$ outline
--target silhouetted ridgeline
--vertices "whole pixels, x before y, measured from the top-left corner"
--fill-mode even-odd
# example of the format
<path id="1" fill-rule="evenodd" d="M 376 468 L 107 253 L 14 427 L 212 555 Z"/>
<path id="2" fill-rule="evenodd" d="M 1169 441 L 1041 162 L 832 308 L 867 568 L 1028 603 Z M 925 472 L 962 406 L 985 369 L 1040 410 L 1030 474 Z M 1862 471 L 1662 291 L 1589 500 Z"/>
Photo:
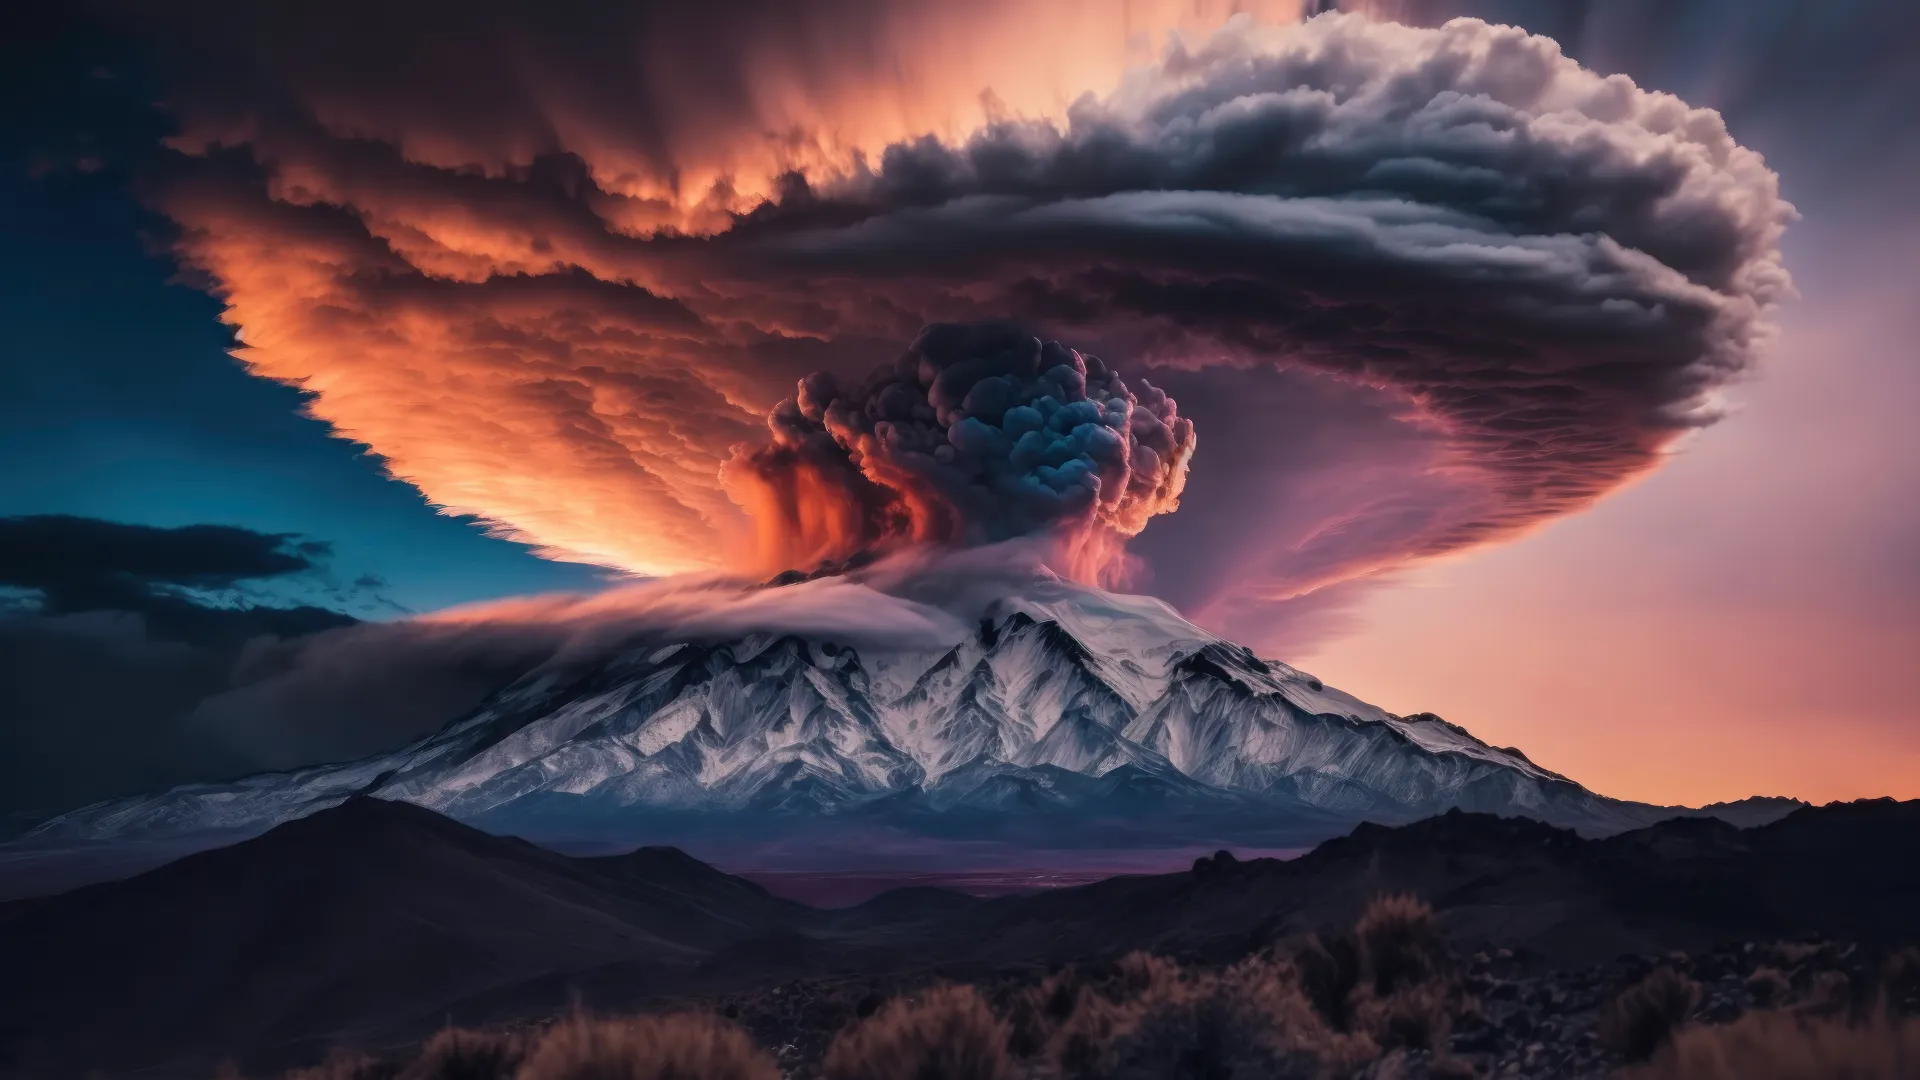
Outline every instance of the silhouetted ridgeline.
<path id="1" fill-rule="evenodd" d="M 1801 810 L 1774 824 L 1743 830 L 1713 819 L 1676 820 L 1599 841 L 1533 822 L 1457 812 L 1398 828 L 1362 826 L 1294 861 L 1207 859 L 1186 873 L 1121 878 L 1034 895 L 980 900 L 929 889 L 903 890 L 850 909 L 820 910 L 784 900 L 669 848 L 577 859 L 475 830 L 409 804 L 357 799 L 228 848 L 195 855 L 134 878 L 0 908 L 0 1070 L 39 1076 L 159 1066 L 151 1075 L 200 1075 L 225 1058 L 266 1066 L 316 1059 L 337 1044 L 396 1047 L 452 1022 L 475 1026 L 559 1014 L 576 998 L 599 1010 L 767 993 L 771 984 L 822 979 L 872 987 L 990 978 L 1147 950 L 1188 965 L 1176 982 L 1215 979 L 1303 934 L 1351 926 L 1378 896 L 1411 893 L 1432 902 L 1433 925 L 1457 956 L 1512 950 L 1518 970 L 1595 966 L 1624 954 L 1653 955 L 1820 935 L 1877 954 L 1920 937 L 1920 803 L 1866 802 Z"/>

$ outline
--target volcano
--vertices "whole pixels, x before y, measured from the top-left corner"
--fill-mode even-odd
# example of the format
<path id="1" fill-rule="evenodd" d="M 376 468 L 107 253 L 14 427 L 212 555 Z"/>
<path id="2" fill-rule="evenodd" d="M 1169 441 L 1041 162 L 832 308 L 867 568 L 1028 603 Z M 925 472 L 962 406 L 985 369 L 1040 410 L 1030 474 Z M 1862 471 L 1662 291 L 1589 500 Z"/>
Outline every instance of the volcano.
<path id="1" fill-rule="evenodd" d="M 758 632 L 724 640 L 627 639 L 593 657 L 531 671 L 440 731 L 392 754 L 91 805 L 43 822 L 25 844 L 245 836 L 360 795 L 409 802 L 484 828 L 557 845 L 700 842 L 706 852 L 804 835 L 809 857 L 842 866 L 891 842 L 1005 843 L 1031 848 L 1121 849 L 1228 843 L 1276 847 L 1311 844 L 1365 821 L 1401 823 L 1457 809 L 1531 818 L 1595 835 L 1622 831 L 1688 811 L 1610 799 L 1431 714 L 1396 716 L 1197 627 L 1159 600 L 1075 585 L 1043 572 L 1017 594 L 996 599 L 962 638 L 943 648 L 853 646 L 823 637 Z M 1797 803 L 1764 801 L 1714 810 L 1745 825 L 1786 813 Z"/>

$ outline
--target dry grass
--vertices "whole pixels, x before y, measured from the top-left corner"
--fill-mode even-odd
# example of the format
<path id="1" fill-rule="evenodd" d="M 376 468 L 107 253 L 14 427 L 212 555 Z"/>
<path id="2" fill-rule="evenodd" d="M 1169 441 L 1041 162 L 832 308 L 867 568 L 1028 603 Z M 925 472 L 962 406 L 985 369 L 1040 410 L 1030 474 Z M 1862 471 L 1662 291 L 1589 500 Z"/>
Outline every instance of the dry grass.
<path id="1" fill-rule="evenodd" d="M 1367 906 L 1354 928 L 1361 965 L 1374 996 L 1386 997 L 1404 988 L 1430 984 L 1450 969 L 1450 954 L 1430 905 L 1411 895 L 1380 896 Z"/>
<path id="2" fill-rule="evenodd" d="M 1314 935 L 1301 944 L 1292 956 L 1298 980 L 1303 993 L 1322 1017 L 1337 1031 L 1349 1031 L 1353 1025 L 1355 1000 L 1360 991 L 1363 974 L 1358 945 L 1351 936 L 1326 937 Z"/>
<path id="3" fill-rule="evenodd" d="M 780 1080 L 781 1073 L 770 1056 L 753 1044 L 744 1031 L 723 1019 L 706 1014 L 679 1014 L 614 1020 L 575 1015 L 559 1022 L 538 1039 L 513 1077 L 517 1080 Z"/>
<path id="4" fill-rule="evenodd" d="M 1383 1049 L 1406 1048 L 1444 1052 L 1453 1017 L 1471 1007 L 1456 978 L 1457 965 L 1429 905 L 1413 896 L 1380 896 L 1366 908 L 1349 935 L 1317 935 L 1300 944 L 1292 958 L 1299 989 L 1331 1031 L 1361 1035 Z"/>
<path id="5" fill-rule="evenodd" d="M 1311 1077 L 1319 1071 L 1317 1055 L 1303 1049 L 1290 1052 L 1274 1038 L 1274 1029 L 1258 1009 L 1210 985 L 1177 999 L 1161 1001 L 1142 1009 L 1105 1050 L 1099 1075 L 1128 1080 L 1168 1077 Z"/>
<path id="6" fill-rule="evenodd" d="M 1891 1017 L 1883 1013 L 1864 1023 L 1851 1024 L 1839 1018 L 1816 1019 L 1776 1010 L 1753 1012 L 1727 1025 L 1685 1027 L 1646 1065 L 1620 1073 L 1621 1080 L 1912 1080 L 1920 1075 L 1920 1019 Z"/>
<path id="7" fill-rule="evenodd" d="M 1882 973 L 1882 989 L 1888 1007 L 1903 1011 L 1920 1011 L 1920 948 L 1909 947 L 1897 951 L 1886 959 Z"/>
<path id="8" fill-rule="evenodd" d="M 418 1057 L 398 1072 L 394 1080 L 503 1080 L 514 1075 L 527 1055 L 530 1046 L 524 1037 L 507 1033 L 448 1028 L 435 1035 L 423 1045 Z"/>
<path id="9" fill-rule="evenodd" d="M 1303 993 L 1292 961 L 1273 955 L 1260 955 L 1223 970 L 1186 968 L 1164 958 L 1135 952 L 1103 972 L 1069 971 L 1053 975 L 1009 1001 L 1013 1051 L 1033 1075 L 1083 1080 L 1129 1080 L 1165 1077 L 1315 1077 L 1346 1071 L 1378 1055 L 1378 1046 L 1365 1034 L 1333 1031 Z"/>
<path id="10" fill-rule="evenodd" d="M 1227 968 L 1191 967 L 1146 952 L 1056 973 L 1027 986 L 1003 986 L 992 1003 L 974 986 L 941 986 L 885 1001 L 870 993 L 819 1062 L 823 1080 L 1011 1080 L 1015 1076 L 1065 1080 L 1254 1080 L 1308 1080 L 1347 1075 L 1393 1049 L 1430 1050 L 1436 1076 L 1448 1068 L 1447 1033 L 1455 1015 L 1473 1005 L 1462 995 L 1453 960 L 1429 907 L 1413 897 L 1390 896 L 1371 903 L 1349 932 L 1307 939 L 1290 950 L 1263 953 Z M 739 1027 L 715 1016 L 687 1014 L 602 1020 L 575 1014 L 540 1034 L 518 1035 L 449 1029 L 429 1040 L 408 1064 L 344 1058 L 287 1080 L 778 1080 L 782 1071 Z"/>
<path id="11" fill-rule="evenodd" d="M 1836 1017 L 1848 1012 L 1854 1003 L 1854 989 L 1852 982 L 1843 971 L 1822 971 L 1814 976 L 1805 999 L 1798 1007 L 1798 1011 L 1806 1015 L 1816 1017 Z"/>
<path id="12" fill-rule="evenodd" d="M 1367 995 L 1360 1000 L 1355 1009 L 1356 1027 L 1385 1049 L 1403 1048 L 1444 1052 L 1448 1046 L 1453 1017 L 1463 1006 L 1455 987 L 1436 981 L 1404 987 L 1386 996 Z"/>
<path id="13" fill-rule="evenodd" d="M 1150 1077 L 1312 1077 L 1344 1074 L 1393 1048 L 1432 1050 L 1444 1061 L 1452 1015 L 1468 1005 L 1453 974 L 1455 964 L 1428 906 L 1410 897 L 1384 897 L 1368 907 L 1350 933 L 1308 938 L 1287 954 L 1263 954 L 1224 970 L 1187 969 L 1167 959 L 1137 953 L 1121 959 L 1104 979 L 1072 971 L 1051 976 L 1014 1003 L 1011 1011 L 1014 1049 L 1046 1072 L 1077 1080 L 1131 1080 Z"/>
<path id="14" fill-rule="evenodd" d="M 619 1019 L 600 1019 L 578 1013 L 535 1035 L 447 1028 L 424 1043 L 411 1061 L 404 1062 L 341 1054 L 320 1066 L 288 1072 L 284 1080 L 780 1080 L 781 1075 L 772 1058 L 755 1046 L 742 1029 L 720 1018 L 703 1014 L 649 1015 Z"/>
<path id="15" fill-rule="evenodd" d="M 1385 1048 L 1410 1048 L 1445 1053 L 1453 1016 L 1467 1004 L 1455 978 L 1454 958 L 1430 906 L 1414 896 L 1401 895 L 1376 898 L 1365 910 L 1353 929 L 1360 963 L 1360 984 L 1352 1006 L 1354 1023 Z"/>
<path id="16" fill-rule="evenodd" d="M 841 1033 L 828 1049 L 821 1071 L 828 1080 L 1006 1080 L 1013 1071 L 1007 1048 L 1011 1028 L 994 1014 L 977 990 L 969 986 L 942 986 L 911 997 L 898 998 Z"/>
<path id="17" fill-rule="evenodd" d="M 1630 1062 L 1644 1060 L 1665 1044 L 1698 1004 L 1700 993 L 1699 985 L 1670 968 L 1663 967 L 1655 970 L 1640 982 L 1626 989 L 1602 1010 L 1599 1020 L 1600 1037 L 1607 1046 Z"/>

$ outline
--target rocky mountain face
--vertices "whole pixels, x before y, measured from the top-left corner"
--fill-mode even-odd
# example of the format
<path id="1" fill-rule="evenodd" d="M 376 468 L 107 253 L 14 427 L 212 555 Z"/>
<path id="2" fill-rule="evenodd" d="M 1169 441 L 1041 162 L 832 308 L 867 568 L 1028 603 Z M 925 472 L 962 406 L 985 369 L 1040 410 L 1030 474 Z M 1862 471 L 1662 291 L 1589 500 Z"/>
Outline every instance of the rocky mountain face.
<path id="1" fill-rule="evenodd" d="M 1245 840 L 1248 830 L 1300 826 L 1320 838 L 1360 820 L 1407 821 L 1455 808 L 1531 817 L 1600 834 L 1638 826 L 1674 811 L 1605 798 L 1432 715 L 1395 716 L 1193 626 L 1162 602 L 1046 580 L 992 607 L 971 634 L 942 651 L 855 649 L 831 640 L 757 634 L 724 641 L 636 641 L 590 663 L 538 671 L 503 689 L 470 715 L 406 749 L 362 761 L 196 786 L 88 807 L 41 824 L 29 842 L 249 833 L 359 794 L 406 801 L 493 829 L 544 837 L 613 836 L 640 822 L 854 822 L 950 834 L 991 833 L 1094 821 L 1147 835 L 1175 820 L 1190 823 L 1189 839 Z"/>

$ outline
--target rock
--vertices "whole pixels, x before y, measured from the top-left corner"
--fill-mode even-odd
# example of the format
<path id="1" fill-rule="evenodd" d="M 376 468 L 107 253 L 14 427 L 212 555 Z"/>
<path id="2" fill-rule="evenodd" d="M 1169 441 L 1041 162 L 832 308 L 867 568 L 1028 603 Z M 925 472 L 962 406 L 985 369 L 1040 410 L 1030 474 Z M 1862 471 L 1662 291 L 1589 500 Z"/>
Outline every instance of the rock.
<path id="1" fill-rule="evenodd" d="M 1456 1031 L 1451 1035 L 1450 1042 L 1451 1049 L 1456 1053 L 1490 1053 L 1498 1048 L 1500 1041 L 1499 1030 L 1487 1024 L 1477 1027 Z"/>
<path id="2" fill-rule="evenodd" d="M 1212 857 L 1202 856 L 1195 861 L 1192 868 L 1194 876 L 1198 878 L 1215 876 L 1234 867 L 1239 862 L 1231 852 L 1223 849 L 1218 851 Z"/>
<path id="3" fill-rule="evenodd" d="M 1543 984 L 1534 988 L 1526 997 L 1527 1003 L 1534 1008 L 1544 1011 L 1554 1011 L 1560 1009 L 1566 998 L 1565 992 L 1557 987 Z"/>

